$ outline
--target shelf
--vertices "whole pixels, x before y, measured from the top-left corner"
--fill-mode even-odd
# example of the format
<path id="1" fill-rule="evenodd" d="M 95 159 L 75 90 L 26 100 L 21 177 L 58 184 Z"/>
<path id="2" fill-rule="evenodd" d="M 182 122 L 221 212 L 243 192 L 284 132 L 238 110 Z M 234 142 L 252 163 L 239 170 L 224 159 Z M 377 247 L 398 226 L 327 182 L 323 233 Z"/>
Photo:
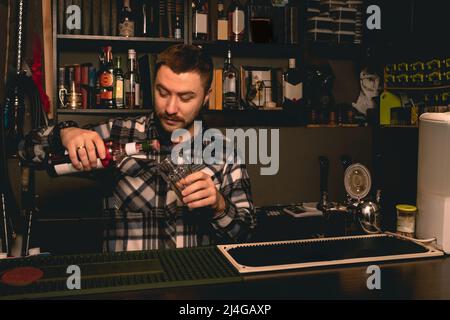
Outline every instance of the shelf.
<path id="1" fill-rule="evenodd" d="M 268 127 L 297 127 L 301 126 L 302 120 L 302 116 L 300 112 L 296 111 L 288 111 L 281 109 L 277 109 L 273 110 L 208 110 L 203 112 L 202 115 L 209 127 L 250 127 L 254 126 L 261 127 L 267 126 Z"/>
<path id="2" fill-rule="evenodd" d="M 84 35 L 62 34 L 58 34 L 57 39 L 85 40 L 90 40 L 95 41 L 99 40 L 112 41 L 127 41 L 150 42 L 173 42 L 171 43 L 183 42 L 183 39 L 165 38 L 138 37 L 131 37 L 113 36 L 91 35 Z"/>
<path id="3" fill-rule="evenodd" d="M 385 91 L 396 91 L 415 92 L 425 91 L 444 90 L 450 90 L 450 85 L 442 85 L 444 86 L 425 87 L 414 87 L 416 88 L 410 87 L 389 87 L 385 88 Z"/>
<path id="4" fill-rule="evenodd" d="M 125 52 L 131 48 L 141 51 L 149 51 L 150 48 L 152 52 L 165 50 L 164 49 L 169 46 L 178 43 L 183 43 L 184 39 L 162 38 L 130 37 L 112 36 L 84 35 L 74 35 L 58 34 L 57 39 L 58 51 L 63 52 L 72 52 L 77 51 L 81 52 L 94 50 L 96 53 L 100 47 L 107 45 L 113 46 L 115 51 L 121 50 Z"/>
<path id="5" fill-rule="evenodd" d="M 405 129 L 418 129 L 418 126 L 410 125 L 380 125 L 379 128 L 382 129 L 396 129 L 400 128 Z"/>
<path id="6" fill-rule="evenodd" d="M 334 43 L 324 42 L 313 42 L 307 41 L 307 51 L 312 55 L 324 58 L 333 59 L 359 59 L 364 56 L 364 46 L 355 44 L 343 44 L 339 45 Z"/>
<path id="7" fill-rule="evenodd" d="M 152 109 L 131 109 L 133 110 L 125 109 L 74 109 L 76 110 L 70 109 L 58 109 L 57 112 L 59 114 L 66 114 L 81 115 L 85 114 L 92 115 L 117 114 L 134 115 L 148 114 L 152 112 L 154 110 Z"/>
<path id="8" fill-rule="evenodd" d="M 229 48 L 231 48 L 234 57 L 249 57 L 272 58 L 279 59 L 283 58 L 287 59 L 291 57 L 296 57 L 301 56 L 302 52 L 301 46 L 297 44 L 260 43 L 239 42 L 221 41 L 198 41 L 194 40 L 193 45 L 201 45 L 203 49 L 207 51 L 210 55 L 215 56 L 225 57 Z"/>

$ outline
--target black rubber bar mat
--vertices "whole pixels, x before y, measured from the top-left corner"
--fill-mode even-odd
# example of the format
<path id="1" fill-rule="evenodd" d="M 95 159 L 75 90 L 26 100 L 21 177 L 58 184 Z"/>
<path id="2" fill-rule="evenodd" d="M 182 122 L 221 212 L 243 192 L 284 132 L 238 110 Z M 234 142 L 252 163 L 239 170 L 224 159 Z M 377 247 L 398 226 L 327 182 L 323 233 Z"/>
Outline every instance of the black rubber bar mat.
<path id="1" fill-rule="evenodd" d="M 243 281 L 238 273 L 215 247 L 200 247 L 198 248 L 134 252 L 124 252 L 104 254 L 93 254 L 62 256 L 40 256 L 28 258 L 4 260 L 0 261 L 0 279 L 5 272 L 23 267 L 34 267 L 43 271 L 44 275 L 42 279 L 28 286 L 17 287 L 0 283 L 0 299 L 22 299 L 55 298 L 78 295 L 90 295 L 161 288 L 216 284 Z M 81 272 L 81 290 L 68 290 L 67 285 L 67 280 L 70 275 L 65 272 L 70 265 L 79 265 Z"/>
<path id="2" fill-rule="evenodd" d="M 299 268 L 345 264 L 387 260 L 408 259 L 437 256 L 441 256 L 443 253 L 430 247 L 394 235 L 383 234 L 377 235 L 336 238 L 329 238 L 306 240 L 234 245 L 218 246 L 221 251 L 240 273 L 245 273 Z"/>

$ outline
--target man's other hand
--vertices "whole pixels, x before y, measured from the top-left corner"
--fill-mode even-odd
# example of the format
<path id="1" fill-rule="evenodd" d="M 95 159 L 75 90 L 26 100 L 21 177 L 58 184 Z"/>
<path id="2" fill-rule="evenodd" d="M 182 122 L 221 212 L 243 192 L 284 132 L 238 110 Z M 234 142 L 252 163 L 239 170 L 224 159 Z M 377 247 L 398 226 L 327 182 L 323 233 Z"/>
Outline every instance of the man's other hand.
<path id="1" fill-rule="evenodd" d="M 203 172 L 199 171 L 190 175 L 187 177 L 180 180 L 181 185 L 185 187 L 182 192 L 183 198 L 183 202 L 191 209 L 206 207 L 208 207 L 214 210 L 216 214 L 224 213 L 225 207 L 225 201 L 222 195 L 216 188 L 210 176 Z"/>

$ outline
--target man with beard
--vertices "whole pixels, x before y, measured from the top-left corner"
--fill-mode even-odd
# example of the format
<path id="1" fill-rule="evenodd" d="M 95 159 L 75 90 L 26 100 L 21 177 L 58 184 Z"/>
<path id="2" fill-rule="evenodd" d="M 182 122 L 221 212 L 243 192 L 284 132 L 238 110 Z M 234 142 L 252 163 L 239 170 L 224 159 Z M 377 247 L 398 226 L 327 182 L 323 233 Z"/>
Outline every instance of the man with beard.
<path id="1" fill-rule="evenodd" d="M 181 200 L 154 168 L 169 154 L 174 145 L 170 136 L 176 129 L 187 129 L 195 138 L 194 121 L 200 119 L 200 113 L 209 100 L 213 70 L 212 59 L 196 46 L 179 44 L 167 49 L 159 55 L 154 86 L 155 105 L 153 114 L 131 119 L 112 119 L 107 122 L 81 129 L 72 121 L 60 123 L 55 126 L 43 128 L 27 136 L 21 144 L 19 153 L 22 159 L 35 162 L 43 162 L 51 150 L 67 150 L 73 166 L 81 171 L 89 171 L 96 168 L 97 158 L 104 159 L 106 155 L 104 141 L 122 143 L 144 141 L 154 141 L 155 153 L 125 158 L 114 171 L 114 176 L 111 196 L 105 200 L 105 210 L 110 216 L 110 223 L 105 230 L 104 251 L 148 250 L 187 247 L 245 241 L 255 226 L 255 214 L 251 194 L 249 177 L 244 164 L 224 160 L 222 164 L 202 165 L 192 174 L 179 181 L 183 188 Z"/>

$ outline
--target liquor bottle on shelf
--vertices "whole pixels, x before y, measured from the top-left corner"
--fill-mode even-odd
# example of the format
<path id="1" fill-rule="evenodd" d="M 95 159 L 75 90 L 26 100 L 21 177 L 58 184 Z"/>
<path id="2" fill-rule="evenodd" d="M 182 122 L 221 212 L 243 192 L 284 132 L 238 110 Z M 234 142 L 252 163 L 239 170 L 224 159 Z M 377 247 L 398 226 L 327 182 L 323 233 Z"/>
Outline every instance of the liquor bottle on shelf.
<path id="1" fill-rule="evenodd" d="M 120 144 L 109 142 L 104 142 L 106 151 L 106 156 L 103 160 L 99 158 L 97 160 L 97 169 L 103 169 L 112 168 L 121 162 L 126 157 L 136 155 L 142 153 L 150 153 L 153 149 L 150 142 L 145 141 L 139 143 L 135 142 L 124 144 Z M 50 153 L 47 159 L 46 168 L 47 172 L 50 176 L 54 177 L 83 172 L 76 169 L 72 164 L 67 151 L 65 151 L 64 154 Z"/>
<path id="2" fill-rule="evenodd" d="M 145 2 L 141 5 L 141 13 L 142 17 L 141 28 L 141 35 L 144 37 L 148 37 L 150 36 L 149 31 L 149 26 L 150 20 L 149 22 L 150 16 L 151 8 L 149 8 Z"/>
<path id="3" fill-rule="evenodd" d="M 125 96 L 124 85 L 124 79 L 123 72 L 121 66 L 122 66 L 121 57 L 115 57 L 114 79 L 114 97 L 115 107 L 119 109 L 120 109 L 124 108 L 125 104 L 125 99 L 124 94 Z"/>
<path id="4" fill-rule="evenodd" d="M 228 32 L 228 20 L 224 7 L 224 1 L 222 0 L 218 0 L 218 11 L 217 32 L 217 40 L 225 40 L 225 41 L 229 39 Z"/>
<path id="5" fill-rule="evenodd" d="M 109 47 L 104 47 L 104 63 L 103 63 L 99 73 L 100 97 L 100 104 L 101 108 L 106 108 L 110 109 L 114 108 L 114 101 L 113 97 L 114 91 L 114 67 L 112 57 L 112 47 L 108 46 Z"/>
<path id="6" fill-rule="evenodd" d="M 58 70 L 58 83 L 59 87 L 58 91 L 59 103 L 58 107 L 61 108 L 67 108 L 66 100 L 68 94 L 68 90 L 66 86 L 65 75 L 66 70 L 65 67 L 59 67 Z"/>
<path id="7" fill-rule="evenodd" d="M 298 5 L 294 1 L 290 1 L 286 6 L 285 11 L 286 16 L 285 17 L 285 43 L 290 44 L 298 44 L 299 40 L 299 20 Z"/>
<path id="8" fill-rule="evenodd" d="M 96 79 L 95 94 L 95 104 L 94 108 L 99 108 L 101 107 L 100 96 L 100 86 L 98 74 L 97 75 Z"/>
<path id="9" fill-rule="evenodd" d="M 96 92 L 97 86 L 96 88 L 97 74 L 97 69 L 93 66 L 89 66 L 89 100 L 87 108 L 89 109 L 91 108 L 95 108 L 96 106 Z"/>
<path id="10" fill-rule="evenodd" d="M 192 3 L 192 10 L 193 18 L 192 22 L 193 26 L 193 40 L 199 40 L 208 41 L 208 23 L 209 25 L 208 18 L 208 4 L 206 0 L 194 0 Z"/>
<path id="11" fill-rule="evenodd" d="M 137 59 L 136 52 L 133 48 L 128 51 L 128 71 L 125 75 L 125 82 L 124 80 L 125 88 L 125 93 L 126 101 L 125 105 L 127 109 L 136 109 L 140 107 L 140 85 L 138 72 L 137 65 Z"/>
<path id="12" fill-rule="evenodd" d="M 337 104 L 332 104 L 329 109 L 328 112 L 328 124 L 331 126 L 337 126 L 338 124 L 338 109 L 336 105 Z"/>
<path id="13" fill-rule="evenodd" d="M 174 33 L 175 39 L 182 39 L 182 28 L 180 18 L 179 16 L 176 16 L 175 31 L 175 35 Z"/>
<path id="14" fill-rule="evenodd" d="M 222 87 L 223 89 L 223 108 L 226 109 L 237 110 L 241 109 L 240 92 L 240 81 L 239 72 L 237 68 L 232 64 L 232 57 L 231 50 L 229 49 L 225 60 L 222 79 L 223 83 Z"/>
<path id="15" fill-rule="evenodd" d="M 296 60 L 292 58 L 289 61 L 289 68 L 283 76 L 283 85 L 282 83 L 283 91 L 283 108 L 288 109 L 298 109 L 302 107 L 303 97 L 303 84 L 304 78 L 302 74 L 296 67 Z"/>
<path id="16" fill-rule="evenodd" d="M 135 19 L 134 19 L 132 10 L 130 6 L 130 0 L 123 0 L 123 5 L 121 11 L 121 16 L 119 24 L 119 35 L 125 37 L 134 37 L 135 33 Z"/>
<path id="17" fill-rule="evenodd" d="M 248 16 L 250 30 L 249 35 L 249 42 L 260 43 L 267 43 L 271 42 L 273 38 L 272 23 L 272 7 L 270 1 L 266 0 L 251 0 L 248 5 L 247 13 L 249 17 Z M 281 23 L 278 20 L 277 23 Z"/>
<path id="18" fill-rule="evenodd" d="M 228 9 L 229 34 L 229 41 L 240 42 L 244 41 L 245 29 L 245 12 L 243 7 L 238 0 L 233 0 L 230 5 Z"/>

